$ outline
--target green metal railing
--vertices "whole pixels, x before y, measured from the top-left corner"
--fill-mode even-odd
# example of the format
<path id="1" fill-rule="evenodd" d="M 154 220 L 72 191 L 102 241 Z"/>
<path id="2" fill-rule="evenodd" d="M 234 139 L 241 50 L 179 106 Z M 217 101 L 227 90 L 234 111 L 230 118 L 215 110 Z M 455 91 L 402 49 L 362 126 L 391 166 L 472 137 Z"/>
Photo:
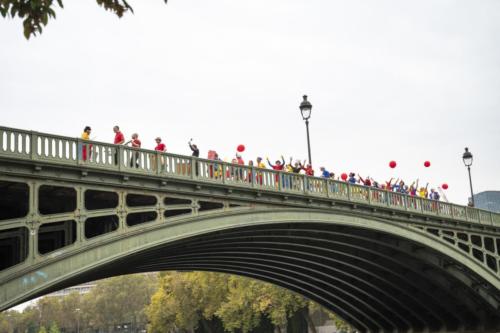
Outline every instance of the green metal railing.
<path id="1" fill-rule="evenodd" d="M 374 207 L 388 207 L 392 209 L 488 225 L 500 225 L 500 214 L 450 203 L 431 200 L 340 181 L 247 166 L 174 154 L 86 140 L 30 131 L 0 127 L 0 157 L 53 163 L 60 165 L 68 165 L 99 169 L 158 176 L 169 178 L 188 179 L 206 183 L 216 183 L 232 186 L 326 198 L 370 205 Z"/>

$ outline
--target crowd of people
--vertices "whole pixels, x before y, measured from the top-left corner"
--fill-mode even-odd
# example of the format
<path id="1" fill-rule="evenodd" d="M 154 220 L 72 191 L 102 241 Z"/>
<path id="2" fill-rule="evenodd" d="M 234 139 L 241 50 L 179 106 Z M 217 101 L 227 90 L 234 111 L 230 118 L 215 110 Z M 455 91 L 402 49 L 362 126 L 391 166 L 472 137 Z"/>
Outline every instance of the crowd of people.
<path id="1" fill-rule="evenodd" d="M 391 178 L 389 181 L 380 182 L 370 177 L 363 178 L 360 174 L 352 172 L 348 174 L 343 173 L 339 176 L 323 167 L 319 167 L 319 177 L 340 181 L 344 181 L 353 184 L 358 184 L 375 188 L 433 200 L 440 200 L 442 195 L 434 188 L 429 188 L 429 182 L 424 186 L 419 185 L 419 180 L 413 181 L 409 186 L 404 180 Z M 299 160 L 293 161 L 292 156 L 286 164 L 283 155 L 273 163 L 266 157 L 267 164 L 271 169 L 296 174 L 304 174 L 308 176 L 314 176 L 315 172 L 311 164 Z M 137 133 L 132 133 L 130 141 L 125 141 L 125 136 L 120 130 L 119 126 L 114 126 L 113 131 L 115 135 L 113 142 L 116 145 L 129 145 L 133 148 L 141 148 L 142 144 Z M 257 157 L 255 165 L 252 159 L 246 164 L 245 163 L 241 154 L 237 153 L 230 162 L 237 165 L 247 165 L 251 167 L 264 169 L 267 168 L 262 157 Z M 167 152 L 166 146 L 162 141 L 161 137 L 156 137 L 154 151 Z M 200 157 L 200 151 L 196 144 L 193 143 L 191 138 L 188 144 L 193 156 Z M 210 160 L 222 161 L 217 152 L 209 149 L 207 158 Z M 91 126 L 86 126 L 81 136 L 82 140 L 90 140 Z M 90 156 L 90 152 L 87 152 L 87 147 L 83 145 L 82 152 L 82 159 L 85 160 Z M 135 164 L 138 168 L 138 154 L 130 160 L 131 167 Z M 217 176 L 220 171 L 216 167 L 211 169 L 211 176 Z M 262 182 L 262 174 L 258 172 L 256 173 L 257 181 Z M 196 165 L 196 175 L 199 172 L 198 165 Z M 281 181 L 276 174 L 276 182 Z M 237 177 L 243 177 L 243 174 L 238 174 Z"/>

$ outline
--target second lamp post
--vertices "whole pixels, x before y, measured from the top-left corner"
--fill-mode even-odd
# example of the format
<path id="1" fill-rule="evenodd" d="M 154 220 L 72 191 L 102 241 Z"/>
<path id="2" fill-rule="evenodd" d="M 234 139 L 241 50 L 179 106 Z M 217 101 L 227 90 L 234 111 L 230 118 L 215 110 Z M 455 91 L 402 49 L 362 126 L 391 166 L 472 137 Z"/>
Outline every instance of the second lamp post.
<path id="1" fill-rule="evenodd" d="M 473 160 L 473 156 L 471 152 L 470 153 L 468 149 L 466 146 L 465 151 L 462 156 L 464 164 L 467 167 L 468 171 L 470 187 L 471 197 L 471 202 L 473 208 L 475 205 L 473 190 L 472 184 L 471 173 L 470 167 L 471 167 Z"/>
<path id="2" fill-rule="evenodd" d="M 309 119 L 311 115 L 312 108 L 312 104 L 307 100 L 307 95 L 303 95 L 303 100 L 300 105 L 300 109 L 302 116 L 305 121 L 306 125 L 307 137 L 308 152 L 309 164 L 312 165 L 311 154 L 310 142 L 309 129 Z"/>

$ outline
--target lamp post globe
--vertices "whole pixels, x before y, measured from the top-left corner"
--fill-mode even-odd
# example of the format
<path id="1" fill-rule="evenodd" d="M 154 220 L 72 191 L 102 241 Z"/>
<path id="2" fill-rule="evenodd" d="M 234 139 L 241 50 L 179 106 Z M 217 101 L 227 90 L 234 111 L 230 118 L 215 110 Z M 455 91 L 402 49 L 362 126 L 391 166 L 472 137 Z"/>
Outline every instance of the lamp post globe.
<path id="1" fill-rule="evenodd" d="M 469 152 L 468 146 L 467 148 L 466 146 L 465 151 L 462 156 L 463 161 L 465 166 L 470 167 L 472 164 L 473 160 L 473 156 L 471 152 Z"/>
<path id="2" fill-rule="evenodd" d="M 467 146 L 462 156 L 463 161 L 468 170 L 469 179 L 471 196 L 471 204 L 473 208 L 475 205 L 473 190 L 471 176 L 471 167 L 473 160 L 473 156 L 471 152 L 469 150 Z"/>
<path id="3" fill-rule="evenodd" d="M 303 100 L 301 103 L 299 108 L 300 108 L 301 113 L 304 120 L 308 120 L 310 118 L 312 109 L 312 105 L 307 99 L 307 95 L 303 95 Z"/>
<path id="4" fill-rule="evenodd" d="M 303 120 L 305 120 L 307 136 L 308 154 L 309 164 L 312 165 L 311 154 L 310 142 L 309 129 L 309 119 L 311 115 L 312 108 L 312 104 L 307 100 L 307 95 L 303 95 L 303 100 L 300 105 L 299 108 L 300 109 Z"/>

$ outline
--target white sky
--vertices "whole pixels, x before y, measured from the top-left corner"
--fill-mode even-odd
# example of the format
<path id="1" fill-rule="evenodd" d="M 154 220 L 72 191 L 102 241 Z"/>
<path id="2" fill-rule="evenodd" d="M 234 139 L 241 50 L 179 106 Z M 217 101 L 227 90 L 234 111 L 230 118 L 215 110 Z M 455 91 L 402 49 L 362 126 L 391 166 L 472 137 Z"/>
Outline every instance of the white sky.
<path id="1" fill-rule="evenodd" d="M 469 193 L 467 173 L 460 156 L 467 145 L 474 155 L 473 178 L 475 192 L 500 189 L 500 4 L 499 0 L 345 1 L 307 0 L 243 1 L 170 0 L 166 6 L 162 0 L 132 1 L 135 12 L 119 19 L 88 1 L 65 1 L 65 10 L 57 10 L 57 19 L 49 23 L 42 35 L 27 41 L 23 38 L 21 21 L 0 19 L 0 125 L 79 137 L 85 124 L 92 126 L 94 139 L 108 142 L 113 140 L 112 125 L 119 124 L 126 136 L 138 132 L 145 148 L 154 148 L 154 136 L 162 136 L 169 152 L 190 154 L 186 143 L 192 137 L 201 148 L 204 158 L 208 149 L 216 149 L 222 157 L 231 158 L 238 143 L 246 144 L 245 160 L 269 156 L 273 161 L 281 154 L 303 159 L 307 157 L 305 129 L 298 107 L 305 93 L 314 105 L 310 124 L 313 161 L 316 169 L 323 165 L 337 174 L 353 171 L 382 180 L 394 176 L 410 182 L 417 177 L 434 185 L 449 184 L 448 196 L 451 201 L 465 204 Z M 399 166 L 393 170 L 388 167 L 389 160 L 396 160 Z M 422 167 L 425 160 L 431 160 L 431 169 Z"/>

